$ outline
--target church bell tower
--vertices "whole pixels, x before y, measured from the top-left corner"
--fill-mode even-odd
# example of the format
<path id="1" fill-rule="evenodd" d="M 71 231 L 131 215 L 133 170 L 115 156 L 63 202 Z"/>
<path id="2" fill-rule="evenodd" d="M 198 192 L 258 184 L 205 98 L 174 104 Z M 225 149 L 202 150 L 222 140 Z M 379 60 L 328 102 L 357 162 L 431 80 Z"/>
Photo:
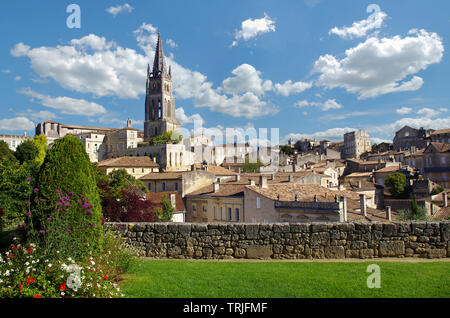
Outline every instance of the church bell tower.
<path id="1" fill-rule="evenodd" d="M 146 88 L 145 111 L 144 134 L 145 141 L 147 141 L 153 137 L 160 135 L 168 131 L 173 131 L 178 132 L 180 125 L 175 116 L 175 100 L 172 93 L 172 80 L 171 67 L 168 71 L 166 68 L 161 36 L 158 30 L 158 38 L 152 72 L 150 72 L 150 65 L 148 65 Z"/>

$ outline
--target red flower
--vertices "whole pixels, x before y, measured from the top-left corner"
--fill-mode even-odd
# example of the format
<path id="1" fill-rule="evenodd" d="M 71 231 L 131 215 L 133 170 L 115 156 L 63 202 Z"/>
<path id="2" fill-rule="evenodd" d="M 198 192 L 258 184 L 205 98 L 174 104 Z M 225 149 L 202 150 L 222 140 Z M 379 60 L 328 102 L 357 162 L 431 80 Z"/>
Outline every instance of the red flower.
<path id="1" fill-rule="evenodd" d="M 24 286 L 23 282 L 22 284 L 21 282 L 19 285 L 19 291 L 22 291 L 22 289 Z"/>
<path id="2" fill-rule="evenodd" d="M 32 284 L 34 281 L 34 279 L 31 275 L 28 279 L 27 277 L 27 282 L 28 284 Z"/>
<path id="3" fill-rule="evenodd" d="M 28 248 L 27 251 L 29 254 L 32 254 L 32 249 L 30 248 Z"/>
<path id="4" fill-rule="evenodd" d="M 60 289 L 61 291 L 65 291 L 66 289 L 66 284 L 65 283 L 61 285 L 60 284 Z"/>
<path id="5" fill-rule="evenodd" d="M 105 276 L 102 277 L 106 280 L 108 279 L 107 275 L 106 274 Z"/>
<path id="6" fill-rule="evenodd" d="M 40 298 L 42 297 L 38 294 L 37 293 L 34 297 L 33 295 L 33 298 Z"/>

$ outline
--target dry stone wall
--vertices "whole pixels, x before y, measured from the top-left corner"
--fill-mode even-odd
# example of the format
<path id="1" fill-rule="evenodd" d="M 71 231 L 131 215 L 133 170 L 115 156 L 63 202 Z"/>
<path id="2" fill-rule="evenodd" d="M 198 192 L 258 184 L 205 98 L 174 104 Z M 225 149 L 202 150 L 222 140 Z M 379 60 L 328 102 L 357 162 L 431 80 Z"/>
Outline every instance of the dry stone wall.
<path id="1" fill-rule="evenodd" d="M 139 249 L 144 256 L 156 258 L 195 259 L 269 259 L 325 259 L 403 257 L 438 258 L 450 257 L 450 221 L 440 222 L 369 223 L 315 223 L 311 224 L 299 223 L 249 224 L 238 223 L 234 224 L 166 223 L 106 223 L 109 229 L 116 231 L 130 243 Z"/>

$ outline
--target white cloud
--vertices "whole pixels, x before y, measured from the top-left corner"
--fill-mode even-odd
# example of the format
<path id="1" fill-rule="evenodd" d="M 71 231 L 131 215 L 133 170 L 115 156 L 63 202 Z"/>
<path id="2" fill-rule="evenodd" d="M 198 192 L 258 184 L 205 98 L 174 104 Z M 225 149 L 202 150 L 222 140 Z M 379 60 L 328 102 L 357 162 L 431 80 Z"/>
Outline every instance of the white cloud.
<path id="1" fill-rule="evenodd" d="M 340 60 L 329 54 L 320 56 L 314 65 L 313 72 L 320 74 L 315 85 L 331 88 L 339 87 L 344 88 L 349 92 L 359 94 L 359 99 L 370 98 L 394 92 L 418 90 L 423 84 L 423 79 L 415 75 L 420 71 L 427 69 L 429 65 L 439 63 L 442 59 L 444 48 L 441 38 L 435 33 L 430 33 L 425 30 L 411 30 L 407 37 L 396 36 L 389 38 L 380 38 L 372 37 L 345 52 L 345 57 Z"/>
<path id="2" fill-rule="evenodd" d="M 124 4 L 124 5 L 113 7 L 115 6 L 112 6 L 106 9 L 106 13 L 107 12 L 111 14 L 115 17 L 116 17 L 116 15 L 122 12 L 127 12 L 129 13 L 133 11 L 135 9 L 127 3 Z"/>
<path id="3" fill-rule="evenodd" d="M 15 117 L 17 118 L 5 119 L 0 119 L 0 130 L 17 131 L 23 130 L 27 131 L 36 129 L 35 128 L 35 124 L 28 119 L 29 118 L 21 117 Z"/>
<path id="4" fill-rule="evenodd" d="M 15 115 L 30 118 L 35 121 L 39 122 L 44 121 L 58 119 L 59 117 L 55 114 L 52 112 L 46 110 L 42 110 L 37 112 L 31 109 L 27 109 L 25 112 L 19 113 Z"/>
<path id="5" fill-rule="evenodd" d="M 177 48 L 178 47 L 177 43 L 172 40 L 173 39 L 168 38 L 166 41 L 166 43 L 169 47 L 173 48 Z"/>
<path id="6" fill-rule="evenodd" d="M 11 73 L 11 70 L 7 69 L 1 71 L 4 73 Z"/>
<path id="7" fill-rule="evenodd" d="M 145 85 L 147 65 L 153 60 L 155 47 L 157 39 L 157 29 L 150 24 L 143 23 L 134 33 L 139 46 L 145 53 L 145 56 L 129 48 L 123 48 L 112 42 L 93 34 L 77 39 L 72 40 L 68 45 L 59 45 L 55 47 L 41 47 L 32 49 L 22 43 L 17 44 L 10 52 L 15 56 L 27 56 L 30 60 L 31 68 L 43 79 L 52 78 L 63 87 L 81 93 L 91 93 L 98 97 L 109 96 L 116 96 L 120 98 L 136 98 L 145 93 Z M 167 65 L 172 67 L 174 93 L 176 98 L 185 99 L 192 99 L 195 107 L 208 107 L 213 111 L 224 113 L 234 117 L 242 117 L 253 118 L 278 112 L 277 108 L 260 99 L 258 95 L 271 88 L 271 81 L 262 81 L 258 83 L 259 73 L 251 66 L 235 68 L 243 72 L 227 81 L 227 91 L 234 96 L 223 94 L 224 87 L 213 88 L 213 83 L 207 81 L 207 77 L 199 72 L 191 70 L 182 66 L 169 57 L 165 59 Z M 253 76 L 248 77 L 246 82 L 244 77 L 245 69 L 249 71 L 254 70 Z M 237 85 L 239 81 L 246 87 L 242 89 Z"/>
<path id="8" fill-rule="evenodd" d="M 305 138 L 310 139 L 314 139 L 319 141 L 325 139 L 332 141 L 343 141 L 344 137 L 344 134 L 350 132 L 355 131 L 358 129 L 347 127 L 343 127 L 345 128 L 334 128 L 328 129 L 324 131 L 320 131 L 312 133 L 306 134 L 296 134 L 292 133 L 288 135 L 281 139 L 282 142 L 285 143 L 291 138 L 295 140 L 297 140 Z"/>
<path id="9" fill-rule="evenodd" d="M 236 76 L 225 79 L 222 83 L 224 92 L 232 94 L 238 94 L 244 92 L 251 92 L 258 96 L 264 94 L 264 92 L 272 89 L 272 82 L 268 80 L 264 81 L 260 78 L 261 72 L 256 70 L 254 67 L 248 64 L 242 64 L 233 70 L 232 73 Z"/>
<path id="10" fill-rule="evenodd" d="M 185 113 L 184 109 L 181 107 L 180 107 L 175 110 L 175 114 L 177 119 L 180 123 L 181 125 L 190 124 L 194 124 L 192 123 L 196 122 L 196 124 L 203 125 L 205 122 L 201 116 L 200 114 L 194 114 L 190 116 L 187 116 Z"/>
<path id="11" fill-rule="evenodd" d="M 14 81 L 20 81 L 22 79 L 21 76 L 16 76 L 14 79 Z"/>
<path id="12" fill-rule="evenodd" d="M 412 108 L 406 107 L 402 107 L 398 109 L 397 108 L 396 113 L 401 115 L 405 115 L 412 112 L 413 111 Z"/>
<path id="13" fill-rule="evenodd" d="M 241 23 L 241 30 L 236 30 L 235 35 L 235 41 L 233 41 L 232 46 L 237 46 L 239 40 L 244 39 L 242 40 L 247 41 L 260 35 L 266 33 L 271 32 L 275 32 L 276 28 L 275 23 L 265 12 L 264 17 L 260 19 L 253 19 L 249 18 Z"/>
<path id="14" fill-rule="evenodd" d="M 370 139 L 372 143 L 373 145 L 373 143 L 378 144 L 386 142 L 387 143 L 392 143 L 392 140 L 386 139 L 375 137 L 371 137 Z"/>
<path id="15" fill-rule="evenodd" d="M 443 112 L 447 112 L 449 110 L 447 108 L 441 107 L 443 108 L 439 108 L 439 111 Z"/>
<path id="16" fill-rule="evenodd" d="M 427 118 L 430 118 L 435 117 L 440 114 L 440 112 L 430 108 L 425 107 L 425 108 L 420 109 L 417 113 L 419 115 L 421 115 Z"/>
<path id="17" fill-rule="evenodd" d="M 340 28 L 336 27 L 332 28 L 329 32 L 329 34 L 334 34 L 342 38 L 347 39 L 351 39 L 357 37 L 362 37 L 366 36 L 368 32 L 374 29 L 377 29 L 382 27 L 384 20 L 388 17 L 387 14 L 381 11 L 378 5 L 369 5 L 367 8 L 367 12 L 371 12 L 374 11 L 367 19 L 359 21 L 353 23 L 351 27 L 344 27 Z"/>
<path id="18" fill-rule="evenodd" d="M 34 99 L 39 100 L 39 103 L 47 107 L 58 110 L 62 114 L 72 115 L 93 116 L 106 113 L 106 109 L 102 106 L 98 104 L 81 99 L 76 99 L 68 97 L 52 97 L 41 94 L 35 92 L 30 89 L 22 89 L 19 93 L 30 96 Z"/>
<path id="19" fill-rule="evenodd" d="M 313 83 L 300 82 L 296 82 L 294 83 L 290 80 L 289 80 L 282 84 L 278 83 L 274 85 L 274 91 L 278 94 L 285 96 L 288 96 L 292 94 L 297 94 L 302 92 L 312 87 Z"/>
<path id="20" fill-rule="evenodd" d="M 328 99 L 327 101 L 323 102 L 310 102 L 306 100 L 303 100 L 298 102 L 294 104 L 294 107 L 300 108 L 307 107 L 317 107 L 324 111 L 326 111 L 332 109 L 340 109 L 344 107 L 335 100 L 336 99 Z"/>

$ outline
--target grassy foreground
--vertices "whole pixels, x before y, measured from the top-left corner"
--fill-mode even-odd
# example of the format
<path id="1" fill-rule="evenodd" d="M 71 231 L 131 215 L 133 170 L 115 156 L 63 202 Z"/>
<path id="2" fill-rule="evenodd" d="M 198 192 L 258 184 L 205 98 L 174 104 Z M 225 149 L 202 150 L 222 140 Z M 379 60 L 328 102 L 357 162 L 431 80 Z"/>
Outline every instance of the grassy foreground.
<path id="1" fill-rule="evenodd" d="M 298 298 L 345 298 L 397 297 L 404 298 L 427 297 L 450 298 L 450 262 L 386 262 L 374 260 L 366 262 L 227 262 L 201 261 L 152 260 L 141 259 L 133 266 L 122 281 L 121 288 L 126 297 L 137 298 Z M 366 271 L 368 264 L 379 264 L 381 271 L 381 288 L 367 288 L 366 281 L 370 274 Z"/>

